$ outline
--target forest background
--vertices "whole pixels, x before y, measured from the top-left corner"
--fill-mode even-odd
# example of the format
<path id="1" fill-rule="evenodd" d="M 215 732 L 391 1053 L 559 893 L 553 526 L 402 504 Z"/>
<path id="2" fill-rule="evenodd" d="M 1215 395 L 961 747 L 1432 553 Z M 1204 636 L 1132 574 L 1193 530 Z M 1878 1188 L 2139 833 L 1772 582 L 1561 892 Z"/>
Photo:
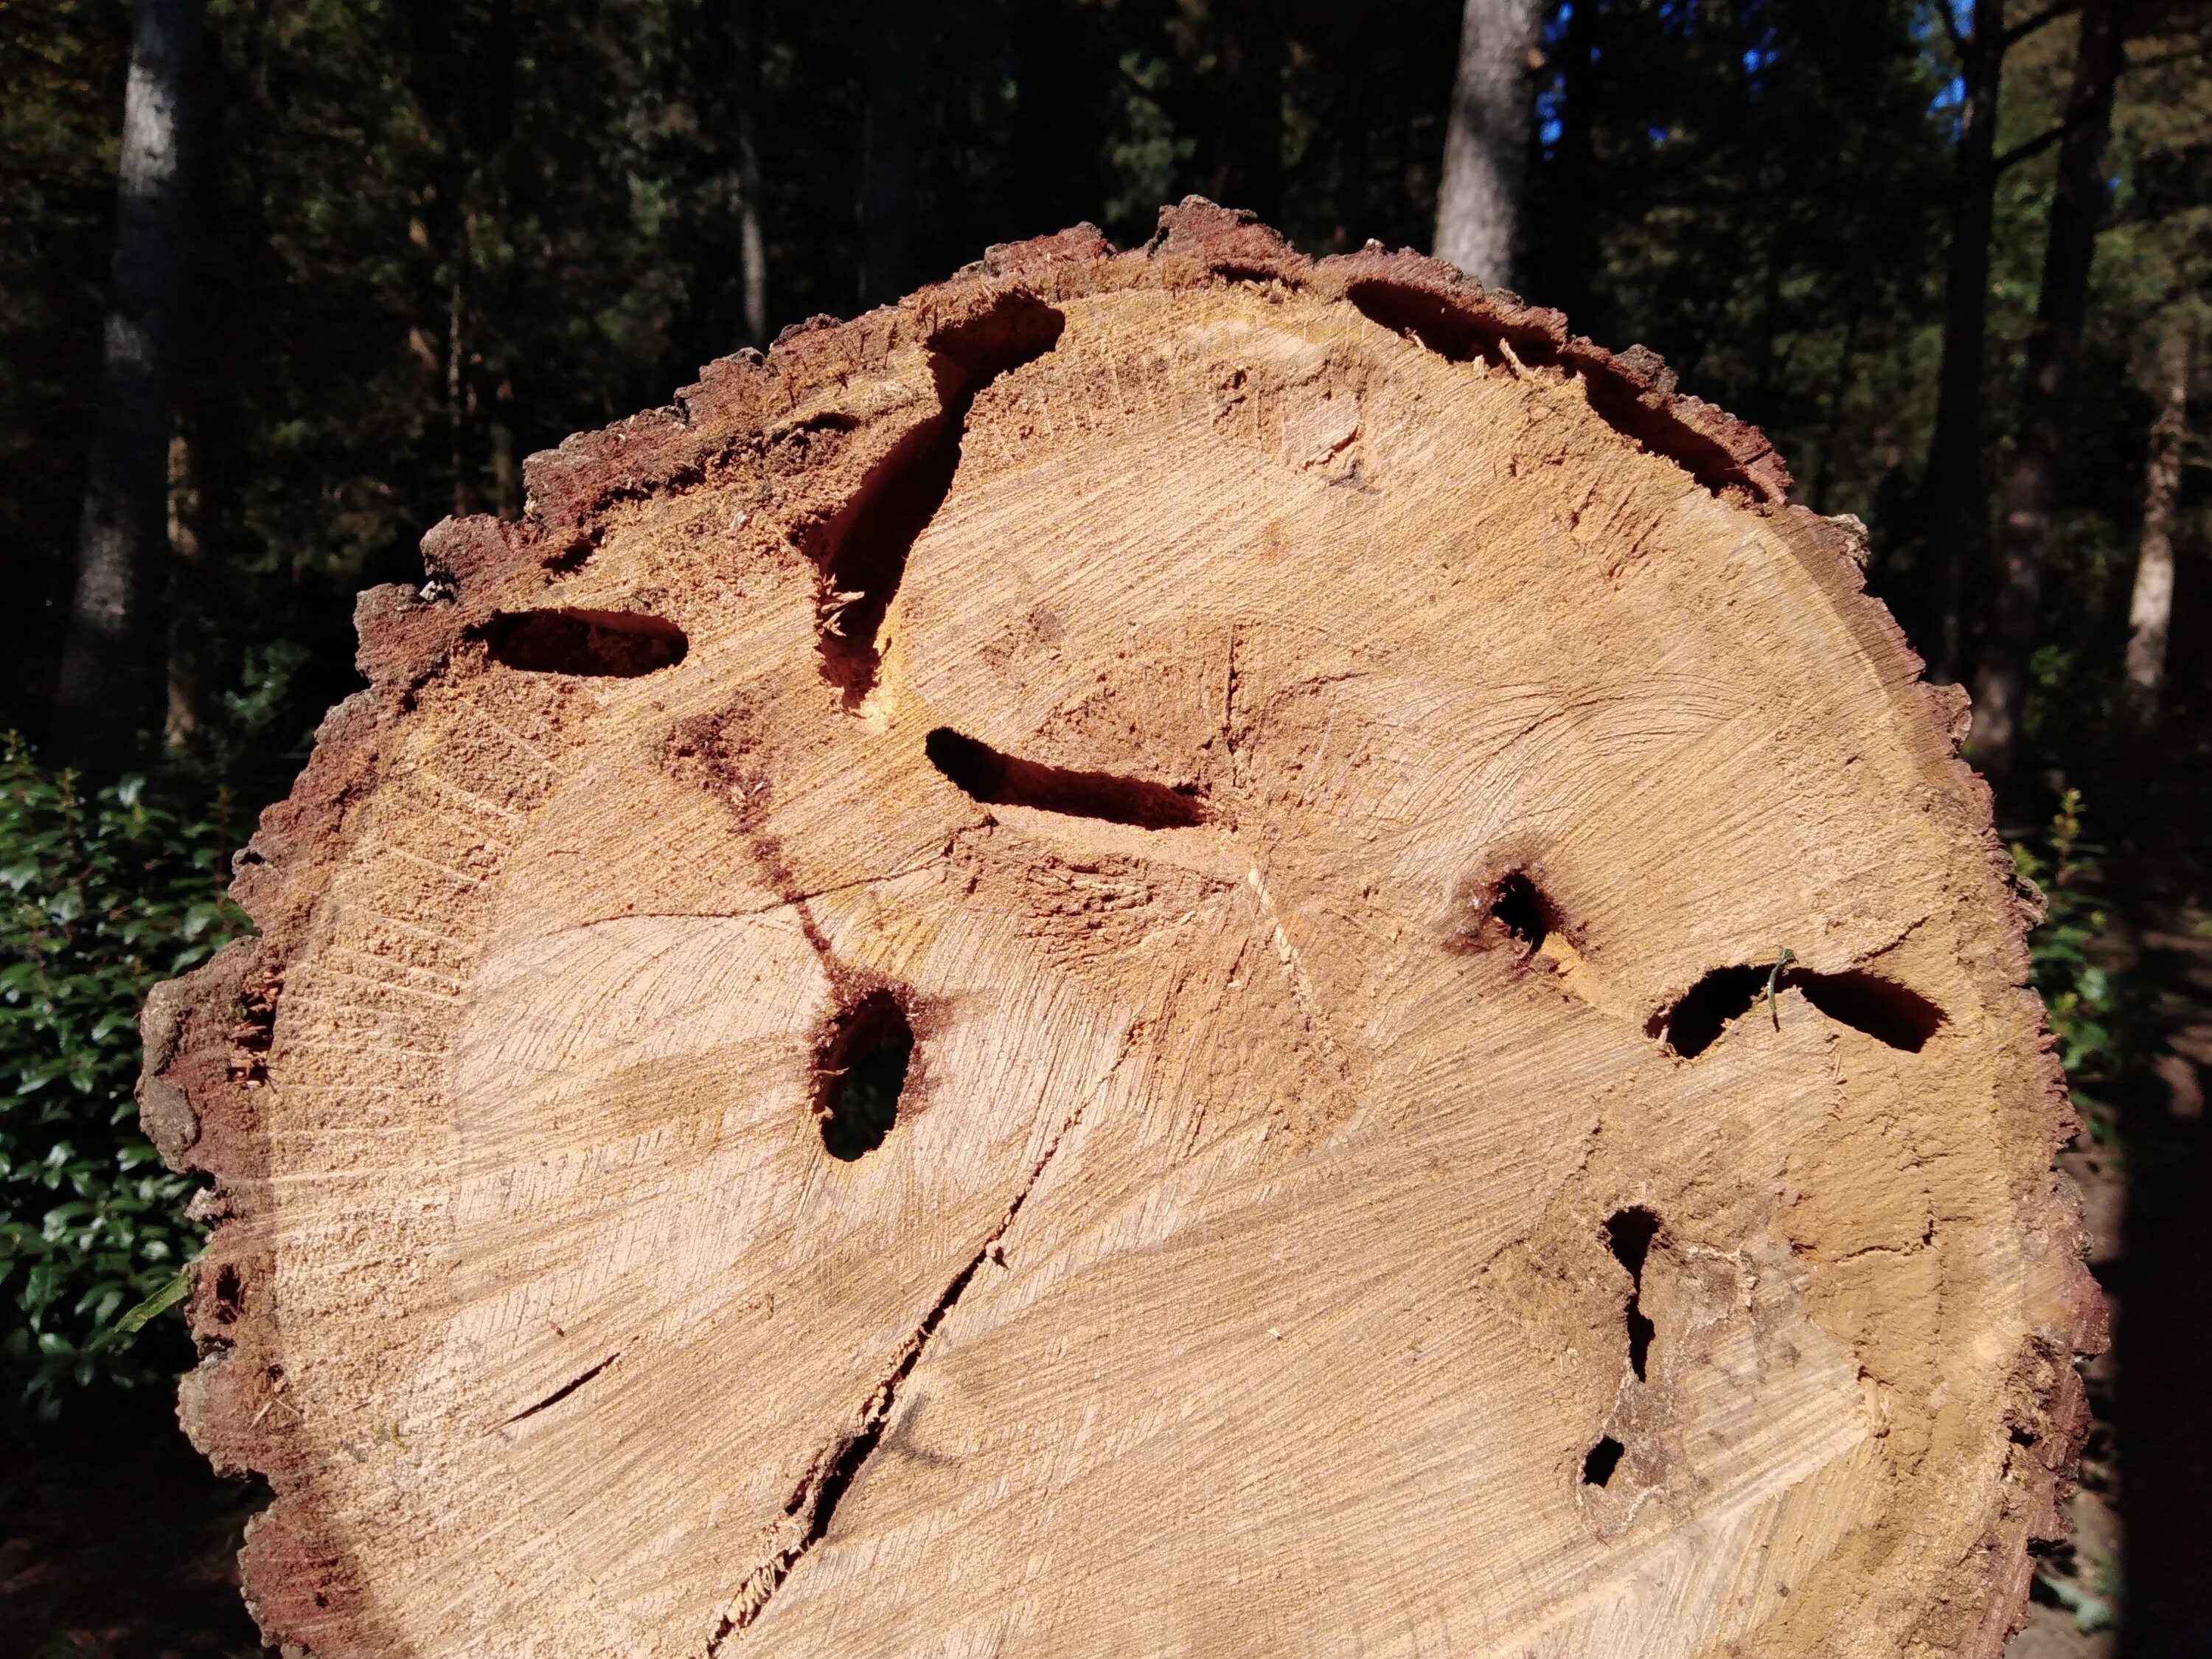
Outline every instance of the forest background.
<path id="1" fill-rule="evenodd" d="M 2202 422 L 2212 368 L 2212 9 L 2195 0 L 209 0 L 184 100 L 162 520 L 132 628 L 87 650 L 76 593 L 112 380 L 104 380 L 132 8 L 123 0 L 0 0 L 0 534 L 13 602 L 1 610 L 0 994 L 0 1372 L 12 1459 L 0 1454 L 0 1644 L 58 1653 L 217 1652 L 252 1640 L 224 1600 L 222 1536 L 252 1503 L 220 1496 L 160 1415 L 188 1349 L 161 1297 L 198 1235 L 135 1127 L 137 1000 L 244 926 L 219 895 L 229 854 L 301 765 L 322 711 L 353 689 L 351 596 L 368 583 L 420 580 L 419 535 L 445 513 L 520 512 L 522 456 L 667 398 L 698 367 L 817 313 L 846 315 L 949 273 L 991 245 L 1091 220 L 1126 246 L 1152 235 L 1158 206 L 1194 191 L 1255 212 L 1311 253 L 1434 243 L 1463 22 L 1478 12 L 1527 20 L 1489 101 L 1520 211 L 1489 271 L 1607 345 L 1654 348 L 1691 391 L 1764 428 L 1796 471 L 1797 500 L 1869 526 L 1870 576 L 1937 676 L 1973 684 L 1984 710 L 1972 754 L 1997 784 L 2000 827 L 2053 896 L 2036 969 L 2089 1123 L 2069 1164 L 2089 1190 L 2099 1269 L 2120 1310 L 2118 1349 L 2097 1364 L 2083 1543 L 2048 1560 L 2038 1591 L 2075 1638 L 2142 1653 L 2212 1653 L 2212 1429 L 2203 1425 L 2212 1277 L 2201 1069 L 2212 1062 L 2212 930 L 2203 907 L 2212 774 L 2212 498 Z"/>

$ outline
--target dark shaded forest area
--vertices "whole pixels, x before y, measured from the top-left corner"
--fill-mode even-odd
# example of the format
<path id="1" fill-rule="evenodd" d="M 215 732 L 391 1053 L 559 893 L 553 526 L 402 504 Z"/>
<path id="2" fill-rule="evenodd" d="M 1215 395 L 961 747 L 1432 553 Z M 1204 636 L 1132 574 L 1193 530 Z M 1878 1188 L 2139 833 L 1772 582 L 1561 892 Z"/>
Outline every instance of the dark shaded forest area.
<path id="1" fill-rule="evenodd" d="M 993 245 L 1091 220 L 1123 246 L 1151 237 L 1159 205 L 1194 191 L 1260 215 L 1310 253 L 1435 245 L 1463 22 L 1490 0 L 960 0 L 818 5 L 785 0 L 204 0 L 204 33 L 179 46 L 174 279 L 146 301 L 174 324 L 155 373 L 167 482 L 127 626 L 88 635 L 81 578 L 117 407 L 118 206 L 135 9 L 126 0 L 0 0 L 0 526 L 12 597 L 0 619 L 0 1352 L 16 1455 L 0 1456 L 0 1648 L 48 1654 L 217 1653 L 252 1644 L 225 1578 L 226 1533 L 244 1515 L 167 1427 L 167 1382 L 189 1358 L 171 1291 L 198 1232 L 136 1127 L 136 1008 L 148 984 L 202 959 L 245 925 L 219 893 L 228 855 L 302 763 L 322 711 L 353 689 L 351 597 L 367 584 L 422 580 L 417 540 L 444 514 L 521 512 L 523 456 L 669 398 L 699 367 L 818 313 L 848 315 L 948 274 Z M 1997 787 L 1999 829 L 2052 899 L 2036 968 L 2087 1126 L 2065 1159 L 2088 1194 L 2095 1264 L 2117 1306 L 2118 1346 L 2089 1370 L 2100 1421 L 2085 1465 L 2080 1541 L 2046 1561 L 2022 1653 L 2212 1654 L 2212 1357 L 2203 1076 L 2212 1060 L 2212 926 L 2205 894 L 2212 783 L 2212 501 L 2203 420 L 2212 372 L 2212 7 L 2182 0 L 1552 0 L 1486 95 L 1519 198 L 1500 276 L 1605 345 L 1656 349 L 1690 391 L 1762 427 L 1791 465 L 1798 501 L 1869 527 L 1869 579 L 1937 677 L 1975 690 L 1972 757 Z"/>

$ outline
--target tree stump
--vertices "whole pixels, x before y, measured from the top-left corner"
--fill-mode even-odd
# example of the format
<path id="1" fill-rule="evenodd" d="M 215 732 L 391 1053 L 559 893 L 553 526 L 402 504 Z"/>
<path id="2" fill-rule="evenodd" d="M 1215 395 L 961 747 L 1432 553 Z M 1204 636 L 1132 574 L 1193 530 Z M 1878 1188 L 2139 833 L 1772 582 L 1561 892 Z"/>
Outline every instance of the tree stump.
<path id="1" fill-rule="evenodd" d="M 2083 1431 L 2073 1362 L 2102 1319 L 2051 1157 L 2074 1124 L 2025 975 L 2024 910 L 1979 782 L 1954 756 L 1966 714 L 1861 587 L 1856 528 L 1784 503 L 1788 476 L 1757 433 L 1674 390 L 1650 353 L 1609 354 L 1438 263 L 1377 249 L 1311 264 L 1249 221 L 1193 198 L 1147 249 L 1116 254 L 1088 227 L 1010 248 L 896 306 L 715 364 L 678 402 L 533 459 L 523 521 L 447 520 L 426 538 L 429 584 L 362 596 L 362 691 L 331 713 L 301 781 L 241 856 L 238 890 L 262 931 L 150 1003 L 144 1117 L 171 1161 L 213 1176 L 183 1419 L 220 1468 L 264 1474 L 276 1494 L 245 1550 L 247 1593 L 269 1637 L 331 1659 L 386 1656 L 1261 1653 L 1997 1655 Z"/>

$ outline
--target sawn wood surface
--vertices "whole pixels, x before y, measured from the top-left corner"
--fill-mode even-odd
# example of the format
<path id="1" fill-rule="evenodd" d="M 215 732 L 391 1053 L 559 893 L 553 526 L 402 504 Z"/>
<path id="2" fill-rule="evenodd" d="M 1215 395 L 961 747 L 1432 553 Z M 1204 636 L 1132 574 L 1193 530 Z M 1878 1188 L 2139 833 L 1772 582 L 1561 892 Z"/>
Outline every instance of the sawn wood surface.
<path id="1" fill-rule="evenodd" d="M 1856 529 L 1786 504 L 1787 473 L 1757 433 L 1675 392 L 1657 359 L 1569 338 L 1560 320 L 1408 253 L 1305 261 L 1265 229 L 1194 198 L 1121 255 L 1086 228 L 1008 248 L 902 304 L 715 364 L 678 402 L 532 459 L 525 520 L 447 521 L 425 541 L 431 581 L 362 597 L 363 691 L 331 712 L 307 771 L 241 858 L 239 890 L 261 931 L 149 1005 L 144 1117 L 172 1162 L 213 1176 L 184 1420 L 219 1468 L 264 1473 L 276 1494 L 246 1546 L 247 1593 L 269 1636 L 329 1659 L 975 1655 L 1998 1655 L 2082 1431 L 2073 1358 L 2102 1328 L 2052 1155 L 2073 1122 L 2025 973 L 2024 912 L 1980 782 L 1954 756 L 1965 717 L 1862 587 Z M 872 1141 L 846 1084 L 906 1046 L 895 1122 Z"/>

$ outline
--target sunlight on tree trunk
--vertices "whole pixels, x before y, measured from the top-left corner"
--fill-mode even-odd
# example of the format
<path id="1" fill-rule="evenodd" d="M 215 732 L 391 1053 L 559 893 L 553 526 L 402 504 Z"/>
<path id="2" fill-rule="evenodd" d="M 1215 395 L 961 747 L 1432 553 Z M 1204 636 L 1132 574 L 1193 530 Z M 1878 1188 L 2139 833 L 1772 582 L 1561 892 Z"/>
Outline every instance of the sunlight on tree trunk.
<path id="1" fill-rule="evenodd" d="M 1528 0 L 1465 0 L 1459 52 L 1448 122 L 1435 227 L 1434 252 L 1488 286 L 1502 286 L 1510 276 L 1517 213 L 1528 142 L 1530 58 L 1535 48 L 1540 9 Z"/>
<path id="2" fill-rule="evenodd" d="M 204 0 L 137 0 L 125 107 L 116 223 L 99 415 L 88 467 L 74 596 L 64 645 L 52 727 L 62 761 L 98 777 L 123 765 L 144 709 L 151 592 L 167 531 L 167 468 L 187 203 L 186 150 L 198 88 L 196 71 L 204 28 Z"/>
<path id="3" fill-rule="evenodd" d="M 182 431 L 173 434 L 167 451 L 167 540 L 173 556 L 170 568 L 166 684 L 165 744 L 172 752 L 190 750 L 199 738 L 207 696 L 207 679 L 192 617 L 209 576 L 198 529 L 202 505 L 191 447 Z"/>
<path id="4" fill-rule="evenodd" d="M 2002 0 L 1975 0 L 1972 33 L 1963 41 L 1958 155 L 1936 416 L 1925 475 L 1928 531 L 1936 550 L 1936 592 L 1931 678 L 1944 682 L 1957 680 L 1963 668 L 1962 626 L 1966 569 L 1986 534 L 1986 504 L 1981 465 L 1983 378 L 1995 185 L 1995 147 L 1999 88 L 2005 47 Z"/>
<path id="5" fill-rule="evenodd" d="M 760 210 L 762 184 L 758 150 L 758 108 L 760 99 L 760 33 L 756 0 L 732 0 L 730 20 L 735 59 L 734 92 L 738 205 L 740 224 L 741 303 L 745 342 L 757 347 L 765 345 L 768 338 L 765 253 Z"/>
<path id="6" fill-rule="evenodd" d="M 2173 530 L 2181 474 L 2192 342 L 2179 328 L 2160 344 L 2160 368 L 2165 394 L 2163 407 L 2151 428 L 2142 527 L 2130 613 L 2130 635 L 2125 658 L 2129 698 L 2139 719 L 2147 726 L 2156 718 L 2162 684 L 2174 586 Z"/>
<path id="7" fill-rule="evenodd" d="M 520 524 L 446 523 L 425 544 L 452 589 L 373 588 L 359 608 L 370 689 L 344 704 L 240 883 L 258 933 L 149 1003 L 146 1121 L 166 1158 L 216 1178 L 180 1419 L 217 1465 L 270 1478 L 240 1569 L 265 1640 L 337 1659 L 651 1653 L 697 1659 L 908 1659 L 915 1653 L 1397 1652 L 1574 1655 L 1996 1656 L 2084 1428 L 2075 1354 L 2100 1345 L 2103 1316 L 2051 1148 L 2075 1127 L 2020 972 L 2025 909 L 1991 856 L 1989 797 L 1954 755 L 1957 714 L 1861 586 L 1857 535 L 1783 498 L 1787 470 L 1726 416 L 1433 260 L 1374 250 L 1315 263 L 1243 216 L 1191 198 L 1127 255 L 1087 228 L 1009 246 L 891 309 L 710 368 L 679 421 L 650 415 L 562 445 Z M 1507 332 L 1577 367 L 1520 370 Z"/>
<path id="8" fill-rule="evenodd" d="M 2035 645 L 2044 575 L 2056 535 L 2055 498 L 2088 296 L 2089 276 L 2106 191 L 2103 165 L 2117 77 L 2125 53 L 2114 0 L 2084 6 L 2065 136 L 2061 142 L 2037 317 L 2029 341 L 2021 435 L 2005 486 L 1991 623 L 1974 686 L 1975 713 L 1971 741 L 1976 763 L 2002 787 L 2013 768 L 2031 656 Z"/>

